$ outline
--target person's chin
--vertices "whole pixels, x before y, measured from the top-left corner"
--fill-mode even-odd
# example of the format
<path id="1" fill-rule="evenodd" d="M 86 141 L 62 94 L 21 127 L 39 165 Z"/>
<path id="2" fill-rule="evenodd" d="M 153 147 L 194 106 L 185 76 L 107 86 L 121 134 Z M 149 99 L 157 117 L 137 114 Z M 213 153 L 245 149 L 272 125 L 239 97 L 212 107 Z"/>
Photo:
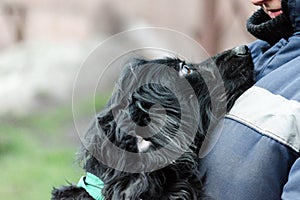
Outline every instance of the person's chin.
<path id="1" fill-rule="evenodd" d="M 275 18 L 282 14 L 283 13 L 282 10 L 267 10 L 266 12 L 271 18 Z"/>

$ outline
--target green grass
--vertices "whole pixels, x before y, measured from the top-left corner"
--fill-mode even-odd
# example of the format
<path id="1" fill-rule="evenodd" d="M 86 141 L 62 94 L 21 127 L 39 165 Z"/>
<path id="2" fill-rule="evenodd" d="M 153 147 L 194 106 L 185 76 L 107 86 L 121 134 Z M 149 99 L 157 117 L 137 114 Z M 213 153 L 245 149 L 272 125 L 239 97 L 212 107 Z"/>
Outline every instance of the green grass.
<path id="1" fill-rule="evenodd" d="M 29 116 L 23 117 L 7 117 L 0 120 L 0 196 L 7 200 L 33 200 L 50 199 L 51 190 L 53 186 L 65 185 L 67 181 L 76 183 L 84 173 L 75 161 L 75 155 L 79 142 L 69 142 L 67 137 L 64 132 L 67 126 L 72 126 L 73 120 L 71 107 L 67 105 L 41 113 L 37 112 Z M 97 111 L 101 108 L 107 100 L 107 94 L 102 97 L 97 99 Z M 81 106 L 84 114 L 84 110 L 92 105 L 84 101 Z"/>

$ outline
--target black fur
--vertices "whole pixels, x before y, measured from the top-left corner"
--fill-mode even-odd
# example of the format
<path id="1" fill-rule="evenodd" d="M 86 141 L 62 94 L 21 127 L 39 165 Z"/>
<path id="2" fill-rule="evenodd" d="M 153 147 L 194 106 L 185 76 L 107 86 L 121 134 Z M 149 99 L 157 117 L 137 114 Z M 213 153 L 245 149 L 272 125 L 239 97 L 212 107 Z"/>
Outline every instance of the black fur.
<path id="1" fill-rule="evenodd" d="M 142 200 L 193 199 L 205 199 L 203 181 L 198 170 L 200 162 L 198 155 L 202 142 L 206 134 L 233 105 L 236 99 L 253 84 L 253 64 L 249 51 L 243 46 L 217 55 L 199 64 L 186 64 L 183 60 L 170 58 L 155 60 L 138 59 L 129 63 L 120 78 L 113 94 L 107 105 L 98 115 L 87 132 L 80 154 L 85 170 L 99 177 L 105 184 L 102 193 L 105 199 L 119 200 L 123 199 L 134 200 L 144 199 Z M 63 199 L 92 199 L 84 189 L 71 185 L 52 190 L 52 200 Z M 152 143 L 149 148 L 143 149 L 139 145 L 139 139 Z M 136 156 L 134 158 L 122 152 L 129 152 Z M 110 148 L 112 144 L 119 148 L 115 151 Z M 166 150 L 163 154 L 156 153 L 160 151 Z M 217 79 L 219 74 L 221 79 Z"/>

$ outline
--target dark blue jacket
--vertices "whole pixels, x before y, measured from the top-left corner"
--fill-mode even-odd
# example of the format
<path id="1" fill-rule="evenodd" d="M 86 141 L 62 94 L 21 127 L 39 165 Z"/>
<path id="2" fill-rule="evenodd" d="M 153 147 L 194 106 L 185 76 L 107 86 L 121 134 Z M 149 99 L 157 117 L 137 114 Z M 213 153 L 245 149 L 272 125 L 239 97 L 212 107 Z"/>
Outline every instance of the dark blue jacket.
<path id="1" fill-rule="evenodd" d="M 267 42 L 259 40 L 249 44 L 255 65 L 256 84 L 248 90 L 239 98 L 230 112 L 226 117 L 224 126 L 219 130 L 221 133 L 216 144 L 210 152 L 203 159 L 203 164 L 200 170 L 206 174 L 206 191 L 213 199 L 220 200 L 275 200 L 279 199 L 290 200 L 300 199 L 300 87 L 300 0 L 289 0 L 289 12 L 296 33 L 287 40 L 283 39 L 271 47 Z"/>

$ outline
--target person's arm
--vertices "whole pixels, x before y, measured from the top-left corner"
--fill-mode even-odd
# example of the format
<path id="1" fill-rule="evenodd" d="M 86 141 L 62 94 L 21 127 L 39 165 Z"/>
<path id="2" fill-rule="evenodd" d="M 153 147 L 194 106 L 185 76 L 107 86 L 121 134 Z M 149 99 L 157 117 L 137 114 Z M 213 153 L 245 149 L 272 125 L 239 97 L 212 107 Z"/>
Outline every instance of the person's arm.
<path id="1" fill-rule="evenodd" d="M 300 158 L 298 158 L 293 165 L 291 169 L 289 174 L 288 181 L 285 185 L 283 189 L 282 197 L 282 200 L 299 200 L 300 198 Z"/>

